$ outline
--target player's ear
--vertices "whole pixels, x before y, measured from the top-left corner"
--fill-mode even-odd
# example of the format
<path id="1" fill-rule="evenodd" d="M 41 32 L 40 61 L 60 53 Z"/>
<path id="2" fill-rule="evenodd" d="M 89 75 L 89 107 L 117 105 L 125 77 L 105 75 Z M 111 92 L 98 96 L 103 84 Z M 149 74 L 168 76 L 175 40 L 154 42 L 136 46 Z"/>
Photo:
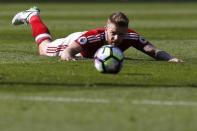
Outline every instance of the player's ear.
<path id="1" fill-rule="evenodd" d="M 106 23 L 105 28 L 106 31 L 108 27 L 108 23 Z"/>
<path id="2" fill-rule="evenodd" d="M 111 23 L 110 20 L 107 20 L 106 25 L 106 30 L 108 28 L 110 23 Z"/>
<path id="3" fill-rule="evenodd" d="M 107 31 L 107 24 L 105 27 L 105 31 Z"/>
<path id="4" fill-rule="evenodd" d="M 106 32 L 108 29 L 108 25 L 106 23 L 105 30 Z"/>

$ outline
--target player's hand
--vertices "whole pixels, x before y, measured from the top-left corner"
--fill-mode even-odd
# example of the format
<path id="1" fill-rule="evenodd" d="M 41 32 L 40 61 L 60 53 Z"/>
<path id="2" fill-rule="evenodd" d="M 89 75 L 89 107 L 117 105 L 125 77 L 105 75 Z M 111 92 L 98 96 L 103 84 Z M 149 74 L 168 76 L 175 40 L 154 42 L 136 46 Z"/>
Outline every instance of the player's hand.
<path id="1" fill-rule="evenodd" d="M 75 60 L 77 59 L 68 57 L 66 58 L 62 58 L 61 56 L 61 60 L 68 61 L 77 61 Z"/>
<path id="2" fill-rule="evenodd" d="M 67 57 L 64 53 L 62 56 L 61 54 L 61 60 L 68 61 L 76 61 L 76 59 L 72 57 L 68 56 Z"/>
<path id="3" fill-rule="evenodd" d="M 167 62 L 180 63 L 185 62 L 182 60 L 177 58 L 173 58 L 171 59 Z"/>
<path id="4" fill-rule="evenodd" d="M 76 59 L 74 58 L 64 58 L 66 59 L 62 59 L 60 60 L 69 61 L 76 61 Z"/>

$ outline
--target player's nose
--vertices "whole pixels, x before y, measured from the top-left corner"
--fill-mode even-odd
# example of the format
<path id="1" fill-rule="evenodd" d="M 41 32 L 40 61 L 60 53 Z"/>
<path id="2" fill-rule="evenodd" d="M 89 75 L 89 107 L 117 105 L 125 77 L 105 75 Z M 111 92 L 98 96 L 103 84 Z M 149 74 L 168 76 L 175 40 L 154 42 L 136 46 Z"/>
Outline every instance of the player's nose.
<path id="1" fill-rule="evenodd" d="M 119 35 L 115 35 L 113 38 L 113 42 L 116 43 L 118 43 L 120 40 L 120 36 Z"/>

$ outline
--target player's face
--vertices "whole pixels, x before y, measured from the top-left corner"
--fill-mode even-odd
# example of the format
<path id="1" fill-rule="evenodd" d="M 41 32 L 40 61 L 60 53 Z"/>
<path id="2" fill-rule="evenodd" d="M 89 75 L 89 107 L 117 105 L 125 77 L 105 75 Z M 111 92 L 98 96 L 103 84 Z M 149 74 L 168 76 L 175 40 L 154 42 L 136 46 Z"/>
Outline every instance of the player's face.
<path id="1" fill-rule="evenodd" d="M 116 46 L 121 43 L 123 39 L 122 38 L 121 36 L 128 32 L 128 28 L 126 27 L 121 27 L 117 26 L 114 24 L 110 22 L 108 22 L 106 28 L 106 33 L 105 31 L 106 35 L 106 39 L 108 43 L 109 44 L 116 45 Z"/>

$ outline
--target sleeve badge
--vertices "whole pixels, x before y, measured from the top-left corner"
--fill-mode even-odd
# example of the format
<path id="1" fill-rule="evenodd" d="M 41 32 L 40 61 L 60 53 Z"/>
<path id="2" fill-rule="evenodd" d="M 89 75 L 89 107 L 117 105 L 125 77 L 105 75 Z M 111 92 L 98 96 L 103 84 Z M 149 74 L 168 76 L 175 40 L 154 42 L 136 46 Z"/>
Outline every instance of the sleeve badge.
<path id="1" fill-rule="evenodd" d="M 146 44 L 147 42 L 147 41 L 144 37 L 140 36 L 139 39 L 139 40 L 142 44 Z"/>
<path id="2" fill-rule="evenodd" d="M 81 45 L 83 45 L 87 43 L 87 38 L 83 36 L 79 38 L 78 41 Z"/>

